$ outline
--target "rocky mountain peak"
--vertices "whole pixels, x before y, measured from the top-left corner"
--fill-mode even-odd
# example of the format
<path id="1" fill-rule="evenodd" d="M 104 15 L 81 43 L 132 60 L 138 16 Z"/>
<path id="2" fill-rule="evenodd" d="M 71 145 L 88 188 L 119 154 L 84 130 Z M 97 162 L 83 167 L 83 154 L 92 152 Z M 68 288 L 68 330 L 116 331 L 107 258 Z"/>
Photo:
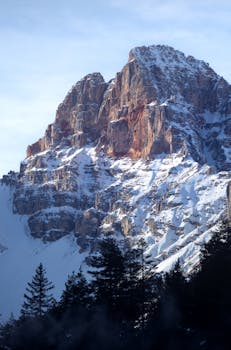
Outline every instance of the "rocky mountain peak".
<path id="1" fill-rule="evenodd" d="M 128 61 L 120 72 L 107 84 L 99 72 L 88 75 L 74 85 L 58 108 L 54 123 L 48 126 L 44 137 L 28 148 L 26 160 L 22 164 L 14 195 L 14 212 L 28 216 L 28 224 L 32 236 L 41 238 L 45 241 L 55 240 L 65 235 L 74 234 L 82 250 L 103 234 L 127 235 L 131 237 L 142 234 L 151 242 L 152 252 L 160 260 L 176 251 L 180 245 L 183 250 L 194 241 L 200 241 L 201 237 L 222 217 L 230 212 L 230 192 L 227 188 L 230 179 L 231 157 L 231 103 L 231 89 L 229 84 L 212 70 L 209 65 L 170 47 L 157 45 L 148 47 L 141 47 L 131 50 Z M 196 251 L 196 246 L 192 245 L 191 252 Z"/>
<path id="2" fill-rule="evenodd" d="M 173 96 L 181 96 L 186 102 L 190 104 L 200 113 L 206 110 L 214 111 L 219 107 L 221 100 L 230 95 L 230 85 L 226 82 L 212 70 L 208 64 L 191 56 L 185 56 L 183 53 L 168 46 L 160 45 L 147 46 L 149 47 L 144 46 L 135 48 L 129 53 L 129 62 L 136 61 L 143 73 L 149 81 L 149 84 L 155 88 L 155 98 L 161 103 Z M 218 90 L 222 87 L 225 91 L 223 97 L 219 95 Z"/>
<path id="3" fill-rule="evenodd" d="M 231 88 L 229 84 L 212 70 L 207 63 L 196 59 L 191 56 L 186 57 L 183 53 L 168 46 L 160 45 L 136 47 L 130 51 L 128 62 L 110 83 L 106 83 L 100 73 L 89 74 L 74 85 L 58 108 L 54 123 L 48 126 L 44 137 L 28 148 L 27 153 L 28 157 L 45 150 L 59 146 L 65 146 L 81 147 L 93 141 L 109 155 L 114 156 L 122 156 L 126 155 L 132 158 L 152 158 L 161 153 L 170 153 L 184 149 L 191 153 L 194 159 L 202 163 L 207 162 L 211 165 L 223 166 L 223 163 L 230 162 L 219 141 L 210 130 L 215 118 L 210 122 L 209 114 L 220 113 L 215 123 L 225 123 L 223 128 L 225 133 L 229 132 L 229 123 L 227 115 L 231 113 Z"/>
<path id="4" fill-rule="evenodd" d="M 105 82 L 103 76 L 99 73 L 93 73 L 89 74 L 75 84 L 68 93 L 65 98 L 63 102 L 59 105 L 57 110 L 56 119 L 65 118 L 65 111 L 69 111 L 75 107 L 79 104 L 84 104 L 82 105 L 93 103 L 101 103 L 102 97 L 101 90 L 97 88 L 102 85 L 103 89 L 105 88 Z"/>
<path id="5" fill-rule="evenodd" d="M 129 54 L 129 61 L 135 59 L 141 63 L 145 65 L 150 67 L 154 65 L 154 64 L 164 71 L 174 71 L 177 69 L 184 68 L 187 70 L 192 72 L 196 70 L 203 70 L 208 72 L 210 69 L 210 73 L 216 75 L 216 73 L 210 68 L 208 63 L 198 60 L 191 56 L 187 56 L 182 52 L 177 50 L 172 47 L 165 45 L 154 45 L 150 46 L 145 46 L 137 47 L 131 50 Z"/>
<path id="6" fill-rule="evenodd" d="M 108 85 L 104 80 L 100 73 L 93 73 L 86 76 L 75 84 L 68 93 L 62 103 L 58 107 L 55 120 L 53 124 L 49 125 L 45 133 L 45 136 L 35 143 L 29 146 L 27 150 L 27 158 L 35 154 L 60 145 L 61 147 L 67 145 L 77 146 L 80 147 L 88 142 L 94 141 L 100 134 L 99 126 L 97 123 L 97 117 L 101 103 L 102 103 L 104 93 Z"/>
<path id="7" fill-rule="evenodd" d="M 95 247 L 99 238 L 112 235 L 119 240 L 125 237 L 134 245 L 142 237 L 147 243 L 147 253 L 151 254 L 157 271 L 167 271 L 178 259 L 186 273 L 190 273 L 198 263 L 201 245 L 208 241 L 221 220 L 231 220 L 231 86 L 205 63 L 167 46 L 146 46 L 131 49 L 128 62 L 111 82 L 105 82 L 100 73 L 89 74 L 73 86 L 57 109 L 54 122 L 48 126 L 43 137 L 28 147 L 26 159 L 21 163 L 19 175 L 11 172 L 0 181 L 0 201 L 2 212 L 0 223 L 0 252 L 1 266 L 10 266 L 9 261 L 17 261 L 17 271 L 21 271 L 23 279 L 27 267 L 47 257 L 48 268 L 60 278 L 59 269 L 71 273 Z M 12 284 L 4 269 L 4 276 L 8 278 L 5 289 L 8 293 Z M 14 214 L 10 211 L 9 204 L 11 200 Z"/>

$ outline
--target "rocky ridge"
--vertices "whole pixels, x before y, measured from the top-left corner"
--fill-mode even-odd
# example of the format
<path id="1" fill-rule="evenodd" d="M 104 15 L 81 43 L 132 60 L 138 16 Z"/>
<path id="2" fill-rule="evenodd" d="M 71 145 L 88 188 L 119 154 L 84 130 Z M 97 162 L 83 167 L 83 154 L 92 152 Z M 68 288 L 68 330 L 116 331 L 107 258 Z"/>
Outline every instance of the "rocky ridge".
<path id="1" fill-rule="evenodd" d="M 149 249 L 158 264 L 170 264 L 172 257 L 181 259 L 188 271 L 197 262 L 200 243 L 209 237 L 212 228 L 223 218 L 230 217 L 231 198 L 230 183 L 231 155 L 231 86 L 205 63 L 166 46 L 141 47 L 131 50 L 128 62 L 112 81 L 106 83 L 100 73 L 90 74 L 74 85 L 62 103 L 58 106 L 54 123 L 48 126 L 43 138 L 27 148 L 27 159 L 22 162 L 19 174 L 13 185 L 15 189 L 13 203 L 14 212 L 28 217 L 28 225 L 32 236 L 47 241 L 53 241 L 73 232 L 81 249 L 89 248 L 97 237 L 104 235 L 128 236 L 135 240 L 142 235 L 149 244 Z M 3 181 L 10 181 L 11 175 Z"/>

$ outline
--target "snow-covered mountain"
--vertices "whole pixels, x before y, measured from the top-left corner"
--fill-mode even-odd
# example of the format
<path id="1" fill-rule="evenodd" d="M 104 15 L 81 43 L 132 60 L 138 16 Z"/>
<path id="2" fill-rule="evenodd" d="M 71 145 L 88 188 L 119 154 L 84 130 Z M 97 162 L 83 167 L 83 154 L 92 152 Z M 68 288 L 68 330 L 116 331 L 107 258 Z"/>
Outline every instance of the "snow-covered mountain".
<path id="1" fill-rule="evenodd" d="M 10 303 L 24 292 L 23 288 L 40 260 L 45 263 L 50 277 L 57 284 L 59 293 L 68 273 L 77 268 L 100 237 L 111 234 L 118 238 L 129 237 L 134 242 L 143 236 L 156 263 L 158 271 L 168 269 L 178 258 L 188 273 L 197 264 L 201 244 L 208 239 L 221 219 L 231 218 L 231 86 L 206 64 L 169 47 L 160 45 L 133 49 L 130 53 L 128 63 L 114 79 L 106 83 L 100 73 L 90 74 L 74 85 L 58 108 L 54 123 L 48 126 L 44 137 L 28 147 L 26 159 L 22 162 L 19 174 L 10 173 L 3 178 L 1 187 L 0 278 L 5 286 L 1 298 L 8 312 L 11 308 Z M 7 292 L 10 287 L 12 294 L 11 299 Z"/>
<path id="2" fill-rule="evenodd" d="M 46 244 L 38 239 L 34 239 L 30 234 L 27 223 L 27 216 L 17 215 L 12 215 L 12 197 L 14 189 L 8 186 L 2 185 L 0 189 L 0 248 L 0 323 L 10 317 L 11 311 L 16 317 L 22 305 L 26 284 L 31 281 L 36 268 L 41 261 L 46 268 L 48 278 L 55 283 L 55 296 L 59 298 L 68 275 L 73 271 L 77 271 L 82 262 L 86 256 L 86 253 L 79 254 L 79 250 L 76 247 L 74 236 L 70 235 L 54 242 Z"/>

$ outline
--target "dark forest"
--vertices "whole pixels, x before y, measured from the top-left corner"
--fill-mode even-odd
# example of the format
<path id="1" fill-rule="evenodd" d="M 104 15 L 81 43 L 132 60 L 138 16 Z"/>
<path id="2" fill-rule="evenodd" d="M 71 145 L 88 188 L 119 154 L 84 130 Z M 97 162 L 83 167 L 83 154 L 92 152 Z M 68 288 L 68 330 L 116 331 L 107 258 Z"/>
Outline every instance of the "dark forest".
<path id="1" fill-rule="evenodd" d="M 184 276 L 178 261 L 175 266 L 170 272 L 163 274 L 156 274 L 150 257 L 144 254 L 145 250 L 145 242 L 141 240 L 135 248 L 130 246 L 128 241 L 118 244 L 113 238 L 109 237 L 99 242 L 98 247 L 93 255 L 89 256 L 87 261 L 90 277 L 88 282 L 81 270 L 73 273 L 68 278 L 60 300 L 56 301 L 52 296 L 53 285 L 46 277 L 46 271 L 43 265 L 39 265 L 32 280 L 25 289 L 24 301 L 19 319 L 11 319 L 1 326 L 0 339 L 0 349 L 71 349 L 102 350 L 111 349 L 178 350 L 183 349 L 220 350 L 231 349 L 231 228 L 223 224 L 208 243 L 202 248 L 200 264 L 191 276 Z"/>

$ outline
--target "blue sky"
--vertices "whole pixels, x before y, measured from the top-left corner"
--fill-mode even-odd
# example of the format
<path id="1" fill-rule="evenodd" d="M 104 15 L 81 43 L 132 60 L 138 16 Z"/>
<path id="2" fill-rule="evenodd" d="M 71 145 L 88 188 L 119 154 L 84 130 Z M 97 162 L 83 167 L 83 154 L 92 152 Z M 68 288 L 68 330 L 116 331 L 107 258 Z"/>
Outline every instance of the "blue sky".
<path id="1" fill-rule="evenodd" d="M 231 83 L 231 47 L 230 43 L 231 33 L 231 2 L 227 0 L 120 0 L 15 0 L 0 0 L 0 43 L 1 47 L 0 64 L 0 126 L 1 130 L 0 145 L 0 176 L 10 170 L 18 170 L 20 161 L 24 159 L 27 145 L 34 142 L 43 135 L 47 125 L 54 120 L 57 107 L 73 84 L 87 74 L 99 70 L 107 80 L 111 79 L 122 67 L 126 63 L 129 50 L 134 46 L 157 44 L 167 44 L 207 62 L 221 75 Z"/>

